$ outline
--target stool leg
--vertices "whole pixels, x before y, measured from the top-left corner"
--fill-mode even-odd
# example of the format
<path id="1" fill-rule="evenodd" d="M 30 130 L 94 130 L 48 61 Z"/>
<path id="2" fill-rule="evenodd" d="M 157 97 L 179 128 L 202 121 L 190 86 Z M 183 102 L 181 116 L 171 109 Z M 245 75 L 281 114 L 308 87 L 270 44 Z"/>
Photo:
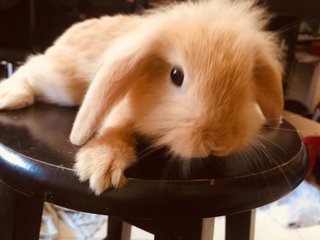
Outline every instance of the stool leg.
<path id="1" fill-rule="evenodd" d="M 157 220 L 155 230 L 155 240 L 213 240 L 213 227 L 214 221 L 213 217 L 208 219 L 179 219 L 175 220 L 169 219 Z"/>
<path id="2" fill-rule="evenodd" d="M 112 216 L 108 216 L 108 221 L 107 238 L 106 236 L 105 240 L 130 240 L 131 230 L 131 225 L 123 221 L 119 218 Z"/>
<path id="3" fill-rule="evenodd" d="M 202 231 L 201 240 L 213 240 L 214 226 L 214 218 L 204 218 L 202 222 Z"/>
<path id="4" fill-rule="evenodd" d="M 14 191 L 8 187 L 1 183 L 0 184 L 0 203 L 1 207 L 0 216 L 0 240 L 38 240 L 40 231 L 41 222 L 43 206 L 43 201 L 38 199 L 28 197 Z"/>
<path id="5" fill-rule="evenodd" d="M 226 216 L 226 240 L 253 240 L 254 236 L 255 210 L 251 210 L 253 211 L 249 211 L 237 214 L 231 215 Z"/>

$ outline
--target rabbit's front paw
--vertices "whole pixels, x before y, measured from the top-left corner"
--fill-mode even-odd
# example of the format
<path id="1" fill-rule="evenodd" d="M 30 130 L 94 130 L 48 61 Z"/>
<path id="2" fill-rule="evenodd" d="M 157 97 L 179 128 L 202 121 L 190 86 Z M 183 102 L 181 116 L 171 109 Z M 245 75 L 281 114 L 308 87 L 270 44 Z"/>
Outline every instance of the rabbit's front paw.
<path id="1" fill-rule="evenodd" d="M 9 79 L 1 81 L 0 84 L 0 110 L 6 110 L 23 108 L 24 107 L 30 105 L 34 102 L 34 96 L 33 92 L 31 88 L 28 84 L 21 81 L 17 81 Z"/>
<path id="2" fill-rule="evenodd" d="M 123 143 L 119 145 L 95 144 L 89 144 L 80 149 L 76 156 L 76 160 L 75 167 L 76 172 L 79 177 L 80 181 L 85 181 L 89 180 L 90 187 L 94 192 L 97 195 L 101 194 L 104 190 L 111 188 L 118 188 L 124 185 L 126 180 L 123 174 L 124 170 L 129 166 L 130 166 L 135 159 L 135 153 L 133 148 Z"/>

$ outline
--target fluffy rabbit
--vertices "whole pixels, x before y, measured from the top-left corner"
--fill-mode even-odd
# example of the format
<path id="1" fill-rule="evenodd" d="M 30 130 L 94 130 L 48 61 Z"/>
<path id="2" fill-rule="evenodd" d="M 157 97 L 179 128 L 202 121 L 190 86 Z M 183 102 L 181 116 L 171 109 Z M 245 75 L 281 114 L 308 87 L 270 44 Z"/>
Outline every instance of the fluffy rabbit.
<path id="1" fill-rule="evenodd" d="M 263 124 L 278 125 L 281 117 L 283 102 L 281 81 L 282 71 L 276 37 L 263 29 L 269 20 L 265 10 L 252 1 L 213 0 L 175 4 L 148 12 L 141 16 L 125 16 L 121 15 L 89 20 L 76 24 L 66 31 L 44 54 L 33 56 L 9 79 L 0 83 L 0 109 L 17 109 L 31 104 L 37 99 L 66 106 L 81 105 L 80 109 L 74 123 L 70 138 L 71 142 L 76 145 L 86 144 L 77 152 L 75 168 L 81 181 L 89 180 L 91 189 L 97 194 L 111 187 L 120 187 L 125 181 L 123 171 L 135 161 L 135 140 L 132 132 L 137 132 L 151 139 L 155 146 L 168 146 L 173 155 L 183 158 L 204 157 L 209 155 L 224 156 L 242 151 L 253 142 Z"/>

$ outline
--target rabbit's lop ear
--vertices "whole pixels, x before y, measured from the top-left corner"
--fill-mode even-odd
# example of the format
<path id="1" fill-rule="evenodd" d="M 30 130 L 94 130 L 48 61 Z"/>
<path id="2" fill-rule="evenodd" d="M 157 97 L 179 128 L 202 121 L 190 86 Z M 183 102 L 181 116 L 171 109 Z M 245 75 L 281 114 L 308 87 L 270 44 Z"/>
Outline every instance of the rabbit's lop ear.
<path id="1" fill-rule="evenodd" d="M 282 65 L 273 52 L 268 52 L 268 48 L 260 48 L 258 53 L 256 57 L 254 73 L 254 92 L 255 98 L 263 113 L 267 121 L 267 124 L 271 126 L 278 126 L 280 123 L 284 104 L 282 84 Z"/>
<path id="2" fill-rule="evenodd" d="M 87 92 L 74 122 L 70 137 L 70 141 L 76 145 L 80 145 L 86 142 L 95 132 L 100 126 L 103 120 L 112 109 L 128 92 L 136 82 L 141 74 L 145 70 L 152 47 L 151 36 L 141 37 L 133 35 L 133 36 L 122 37 L 122 39 L 118 39 L 116 43 L 107 50 L 101 65 L 96 74 Z"/>

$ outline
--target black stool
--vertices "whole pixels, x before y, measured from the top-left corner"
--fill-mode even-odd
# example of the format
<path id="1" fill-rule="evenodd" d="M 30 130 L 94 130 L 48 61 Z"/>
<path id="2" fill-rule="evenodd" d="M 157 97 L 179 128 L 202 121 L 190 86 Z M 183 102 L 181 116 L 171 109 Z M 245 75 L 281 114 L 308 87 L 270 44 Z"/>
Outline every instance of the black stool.
<path id="1" fill-rule="evenodd" d="M 126 171 L 128 182 L 122 189 L 105 191 L 101 196 L 96 196 L 89 191 L 88 185 L 79 182 L 72 168 L 74 155 L 78 148 L 69 143 L 68 137 L 77 108 L 64 108 L 39 103 L 19 111 L 0 112 L 0 178 L 2 182 L 0 192 L 0 239 L 31 240 L 38 239 L 43 203 L 45 201 L 73 209 L 93 213 L 109 215 L 109 233 L 107 240 L 124 239 L 122 221 L 130 223 L 155 234 L 155 240 L 182 240 L 212 239 L 212 233 L 204 230 L 211 230 L 208 218 L 221 215 L 227 215 L 226 226 L 226 239 L 233 240 L 250 239 L 251 210 L 276 200 L 293 190 L 304 178 L 308 163 L 305 148 L 295 130 L 289 123 L 284 122 L 278 130 L 264 130 L 261 139 L 261 144 L 254 153 L 220 158 L 195 159 L 191 162 L 190 171 L 185 172 L 178 161 L 169 161 L 162 149 L 154 151 L 146 151 L 145 143 L 140 139 L 138 149 L 140 159 L 137 164 Z"/>

